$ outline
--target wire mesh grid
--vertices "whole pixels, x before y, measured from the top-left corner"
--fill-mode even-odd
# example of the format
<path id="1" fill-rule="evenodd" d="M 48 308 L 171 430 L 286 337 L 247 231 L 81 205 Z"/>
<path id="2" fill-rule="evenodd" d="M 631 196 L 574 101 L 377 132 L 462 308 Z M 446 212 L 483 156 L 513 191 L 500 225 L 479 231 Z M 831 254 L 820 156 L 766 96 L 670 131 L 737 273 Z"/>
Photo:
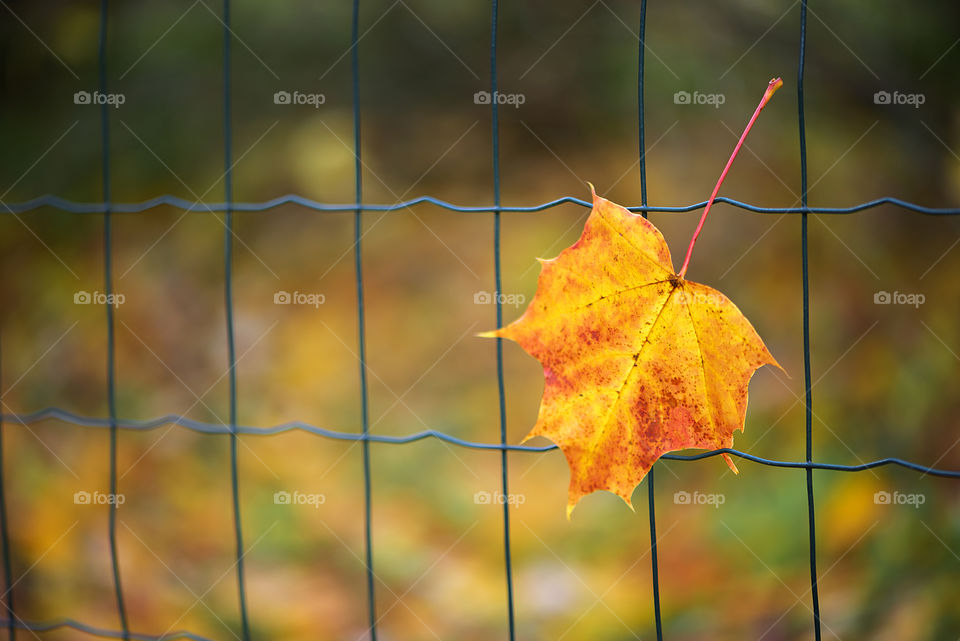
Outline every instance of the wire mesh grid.
<path id="1" fill-rule="evenodd" d="M 557 445 L 535 446 L 507 444 L 505 390 L 502 339 L 495 339 L 500 427 L 500 441 L 491 443 L 468 441 L 440 431 L 428 430 L 404 436 L 378 435 L 370 432 L 365 335 L 364 279 L 362 258 L 363 212 L 387 212 L 426 204 L 461 213 L 492 213 L 495 291 L 501 291 L 501 214 L 542 211 L 568 203 L 590 208 L 591 203 L 569 196 L 530 206 L 504 206 L 500 196 L 499 112 L 497 100 L 490 101 L 491 119 L 492 205 L 462 207 L 427 195 L 390 205 L 363 203 L 361 140 L 360 70 L 358 57 L 360 1 L 353 0 L 350 50 L 353 100 L 354 188 L 355 202 L 344 204 L 319 202 L 293 194 L 262 202 L 233 202 L 232 165 L 230 0 L 222 4 L 223 41 L 222 45 L 224 202 L 203 204 L 164 194 L 142 202 L 111 202 L 111 164 L 108 104 L 100 104 L 102 203 L 80 203 L 49 195 L 18 203 L 2 204 L 7 213 L 18 214 L 46 207 L 76 214 L 103 214 L 104 286 L 107 297 L 113 292 L 111 219 L 114 213 L 141 213 L 165 205 L 185 211 L 225 212 L 226 218 L 223 251 L 228 365 L 229 425 L 207 423 L 172 414 L 148 420 L 126 420 L 118 417 L 116 407 L 114 307 L 106 304 L 108 417 L 85 416 L 54 407 L 27 414 L 0 414 L 0 547 L 4 562 L 4 616 L 0 621 L 12 641 L 18 628 L 36 633 L 66 628 L 100 637 L 157 641 L 171 639 L 211 640 L 185 630 L 154 635 L 131 631 L 122 585 L 116 535 L 117 504 L 109 504 L 109 545 L 118 629 L 106 629 L 71 619 L 28 621 L 18 617 L 12 587 L 10 538 L 4 481 L 3 422 L 27 425 L 47 420 L 109 430 L 109 493 L 117 494 L 117 441 L 120 430 L 145 431 L 171 424 L 200 433 L 229 435 L 236 582 L 242 641 L 252 639 L 245 581 L 237 448 L 239 435 L 273 435 L 297 430 L 330 439 L 362 443 L 364 491 L 364 540 L 368 634 L 372 641 L 378 638 L 372 536 L 370 443 L 403 444 L 431 438 L 460 447 L 500 452 L 501 492 L 508 496 L 508 452 L 540 453 L 556 449 Z M 331 430 L 299 421 L 264 427 L 239 425 L 233 299 L 233 212 L 266 212 L 287 203 L 318 212 L 352 212 L 360 388 L 361 433 Z M 859 472 L 883 466 L 897 466 L 932 476 L 960 479 L 960 471 L 930 467 L 893 456 L 849 466 L 812 460 L 813 403 L 811 378 L 808 219 L 811 214 L 849 214 L 889 204 L 914 213 L 938 216 L 960 216 L 960 208 L 931 208 L 888 196 L 846 207 L 809 207 L 803 89 L 808 1 L 799 1 L 798 97 L 797 115 L 800 161 L 800 207 L 764 207 L 725 197 L 715 199 L 751 213 L 799 214 L 801 243 L 805 429 L 805 455 L 802 461 L 789 461 L 764 458 L 730 448 L 689 455 L 666 454 L 663 460 L 692 461 L 726 454 L 766 466 L 805 470 L 809 543 L 810 592 L 814 637 L 821 639 L 813 471 Z M 637 104 L 641 204 L 627 208 L 635 212 L 687 212 L 705 207 L 705 202 L 681 206 L 654 206 L 647 203 L 646 149 L 644 139 L 644 93 L 646 0 L 639 7 Z M 652 468 L 647 477 L 653 609 L 657 641 L 663 639 L 659 586 L 655 510 L 655 472 Z M 509 504 L 504 501 L 502 514 L 506 599 L 507 637 L 512 641 L 516 638 Z M 107 93 L 106 50 L 109 2 L 101 0 L 98 51 L 99 92 Z M 496 95 L 498 84 L 497 66 L 498 0 L 490 0 L 490 93 Z M 502 300 L 495 296 L 496 326 L 502 326 Z"/>

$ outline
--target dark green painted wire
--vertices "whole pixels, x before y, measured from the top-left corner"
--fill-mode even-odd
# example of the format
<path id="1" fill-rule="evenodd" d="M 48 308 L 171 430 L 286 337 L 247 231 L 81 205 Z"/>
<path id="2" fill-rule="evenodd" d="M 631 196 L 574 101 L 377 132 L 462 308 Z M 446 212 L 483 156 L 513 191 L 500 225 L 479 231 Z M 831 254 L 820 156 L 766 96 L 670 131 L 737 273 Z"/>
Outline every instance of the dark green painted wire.
<path id="1" fill-rule="evenodd" d="M 35 633 L 42 633 L 65 629 L 75 630 L 91 636 L 112 639 L 129 639 L 133 641 L 175 641 L 181 639 L 185 639 L 189 641 L 215 641 L 207 637 L 181 630 L 168 632 L 161 635 L 155 635 L 131 632 L 127 636 L 122 632 L 86 624 L 72 619 L 64 618 L 52 620 L 40 621 L 24 620 L 18 617 L 14 620 L 4 620 L 0 622 L 11 626 L 15 629 L 25 630 Z M 35 634 L 30 635 L 36 639 L 40 638 Z M 75 634 L 73 638 L 78 638 Z"/>
<path id="2" fill-rule="evenodd" d="M 491 111 L 492 166 L 494 201 L 495 208 L 499 208 L 501 201 L 500 176 L 499 130 L 497 53 L 499 0 L 491 0 L 490 77 Z M 516 638 L 512 558 L 510 538 L 510 526 L 509 501 L 504 500 L 502 504 L 503 537 L 507 596 L 508 638 L 512 641 Z M 502 288 L 501 242 L 501 212 L 495 209 L 493 214 L 494 220 L 493 251 L 494 249 L 496 327 L 503 327 L 502 305 L 500 295 Z M 495 341 L 501 446 L 507 443 L 507 428 L 504 373 L 503 362 L 503 339 L 498 337 Z M 508 497 L 508 451 L 501 448 L 501 490 L 504 497 Z"/>
<path id="3" fill-rule="evenodd" d="M 648 205 L 647 192 L 645 145 L 644 77 L 645 65 L 645 36 L 646 14 L 646 0 L 641 0 L 638 39 L 638 126 L 639 148 L 639 165 L 641 189 L 641 203 L 644 208 Z M 662 641 L 662 622 L 660 601 L 656 519 L 655 510 L 655 470 L 652 466 L 647 476 L 649 526 L 653 601 L 655 618 L 656 639 Z M 648 215 L 645 210 L 642 215 L 647 219 Z"/>
<path id="4" fill-rule="evenodd" d="M 112 256 L 112 219 L 111 212 L 108 207 L 104 212 L 103 238 L 104 242 L 104 285 L 106 297 L 107 355 L 107 397 L 110 422 L 109 441 L 109 492 L 112 497 L 118 494 L 117 464 L 117 448 L 118 434 L 116 396 L 115 347 L 115 306 L 111 303 L 113 291 Z M 108 530 L 110 555 L 116 604 L 123 638 L 129 639 L 129 626 L 121 580 L 117 545 L 116 526 L 118 503 L 112 500 L 108 507 Z M 104 202 L 111 202 L 111 164 L 109 130 L 109 105 L 104 102 L 100 107 L 102 191 Z M 99 92 L 104 96 L 107 92 L 107 75 L 106 46 L 109 4 L 108 0 L 101 0 L 98 54 L 99 80 Z"/>
<path id="5" fill-rule="evenodd" d="M 809 273 L 808 248 L 808 213 L 801 213 L 802 295 L 802 308 L 804 367 L 806 463 L 812 462 L 812 394 L 811 373 Z M 797 86 L 801 181 L 801 203 L 803 208 L 808 207 L 808 188 L 804 104 L 804 81 L 807 8 L 807 0 L 801 0 L 799 57 Z M 813 488 L 813 469 L 809 466 L 806 470 L 806 485 L 808 512 L 810 577 L 815 639 L 821 641 L 821 626 L 816 559 L 816 540 L 815 507 Z"/>
<path id="6" fill-rule="evenodd" d="M 369 415 L 365 329 L 365 308 L 362 257 L 362 210 L 358 207 L 354 212 L 354 254 L 357 301 L 358 344 L 361 393 L 362 434 L 369 435 Z M 371 641 L 377 640 L 375 588 L 375 577 L 373 565 L 371 467 L 369 441 L 363 440 L 362 447 L 364 486 L 364 533 L 368 622 Z M 359 85 L 359 0 L 353 0 L 353 7 L 351 37 L 352 85 L 353 101 L 355 176 L 355 203 L 362 203 L 361 123 Z"/>
<path id="7" fill-rule="evenodd" d="M 354 212 L 358 211 L 401 212 L 417 205 L 429 204 L 452 212 L 471 213 L 499 212 L 504 213 L 536 213 L 566 204 L 573 204 L 589 209 L 593 203 L 577 197 L 567 196 L 531 205 L 456 205 L 431 196 L 422 196 L 388 204 L 364 203 L 329 203 L 316 201 L 296 194 L 289 194 L 258 202 L 230 202 L 231 211 L 256 212 L 268 212 L 287 204 L 293 204 L 318 213 Z M 15 203 L 4 203 L 0 215 L 25 213 L 46 207 L 75 214 L 100 214 L 108 208 L 114 213 L 140 213 L 167 206 L 190 212 L 215 212 L 226 211 L 227 203 L 217 202 L 204 203 L 168 195 L 163 195 L 139 202 L 98 203 L 73 201 L 47 194 L 27 201 Z M 912 213 L 935 216 L 960 216 L 960 208 L 934 208 L 892 197 L 883 197 L 843 207 L 766 207 L 718 195 L 714 202 L 727 204 L 744 211 L 765 214 L 800 214 L 805 213 L 846 215 L 878 208 L 883 205 L 890 205 Z M 672 206 L 656 205 L 631 205 L 624 207 L 632 212 L 683 213 L 705 208 L 706 200 L 694 204 Z"/>
<path id="8" fill-rule="evenodd" d="M 468 441 L 437 430 L 426 430 L 410 434 L 394 436 L 331 430 L 300 421 L 290 422 L 264 427 L 237 425 L 233 430 L 240 434 L 266 436 L 295 431 L 300 431 L 335 440 L 355 442 L 367 440 L 373 443 L 399 445 L 412 443 L 432 438 L 461 447 L 478 450 L 502 450 L 532 453 L 541 453 L 558 449 L 555 444 L 536 446 L 515 444 L 487 443 Z M 726 454 L 763 465 L 789 469 L 812 469 L 842 472 L 857 472 L 887 466 L 894 466 L 941 478 L 960 479 L 960 471 L 928 466 L 895 457 L 888 457 L 850 465 L 809 461 L 788 461 L 764 458 L 731 448 L 722 448 L 690 455 L 664 454 L 661 458 L 665 460 L 696 461 Z M 2 414 L 4 420 L 29 425 L 51 420 L 79 427 L 110 428 L 110 420 L 106 418 L 83 416 L 57 407 L 51 407 L 24 414 Z M 203 434 L 230 434 L 231 428 L 222 424 L 202 422 L 176 415 L 165 415 L 145 420 L 118 419 L 118 428 L 139 431 L 150 431 L 166 425 L 175 425 Z"/>
<path id="9" fill-rule="evenodd" d="M 226 220 L 225 225 L 224 266 L 225 275 L 224 284 L 228 357 L 231 486 L 233 509 L 233 520 L 236 549 L 236 574 L 243 641 L 251 641 L 245 585 L 245 567 L 239 490 L 237 415 L 237 384 L 233 302 L 233 213 L 231 205 L 233 193 L 232 172 L 232 120 L 231 97 L 231 55 L 230 0 L 223 0 L 223 75 L 224 97 L 223 107 L 224 149 Z"/>

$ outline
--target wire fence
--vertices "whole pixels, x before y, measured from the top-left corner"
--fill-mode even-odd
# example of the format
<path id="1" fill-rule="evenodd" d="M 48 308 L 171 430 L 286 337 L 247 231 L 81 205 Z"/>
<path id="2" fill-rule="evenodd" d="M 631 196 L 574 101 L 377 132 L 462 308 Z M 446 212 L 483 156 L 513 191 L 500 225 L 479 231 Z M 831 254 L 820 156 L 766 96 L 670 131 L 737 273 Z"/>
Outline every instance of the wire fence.
<path id="1" fill-rule="evenodd" d="M 502 213 L 533 213 L 570 203 L 590 208 L 589 202 L 569 196 L 530 206 L 503 206 L 500 197 L 499 115 L 497 100 L 491 101 L 492 206 L 459 206 L 427 195 L 391 205 L 363 203 L 361 144 L 361 107 L 359 99 L 359 0 L 353 0 L 351 43 L 353 108 L 355 203 L 344 204 L 323 203 L 292 194 L 261 202 L 232 202 L 231 48 L 230 0 L 223 0 L 223 54 L 224 202 L 206 203 L 165 195 L 137 203 L 112 203 L 109 105 L 100 105 L 102 203 L 80 203 L 48 195 L 20 203 L 2 204 L 7 213 L 16 214 L 47 208 L 78 214 L 103 214 L 105 295 L 113 294 L 111 215 L 146 212 L 165 205 L 186 211 L 225 212 L 224 285 L 229 382 L 229 425 L 206 423 L 173 414 L 146 420 L 123 420 L 116 415 L 114 307 L 106 304 L 108 417 L 90 417 L 53 407 L 27 414 L 0 413 L 0 547 L 4 563 L 4 606 L 7 614 L 0 621 L 12 641 L 18 628 L 36 633 L 68 628 L 98 637 L 151 641 L 174 639 L 213 641 L 185 630 L 153 635 L 130 631 L 116 541 L 116 503 L 110 504 L 108 525 L 112 574 L 119 629 L 104 629 L 71 619 L 26 621 L 18 616 L 14 599 L 4 467 L 3 423 L 28 425 L 51 419 L 75 426 L 109 429 L 109 473 L 111 494 L 117 494 L 117 441 L 120 430 L 145 431 L 172 424 L 201 433 L 229 435 L 233 524 L 236 549 L 235 564 L 242 640 L 252 640 L 246 589 L 237 451 L 239 435 L 272 435 L 297 430 L 330 439 L 362 442 L 364 489 L 364 539 L 367 613 L 370 641 L 378 639 L 374 568 L 370 443 L 405 444 L 431 438 L 464 448 L 500 451 L 501 491 L 508 496 L 508 452 L 544 453 L 558 446 L 511 445 L 506 442 L 506 413 L 502 339 L 495 339 L 500 428 L 498 443 L 471 442 L 433 429 L 399 437 L 370 433 L 365 336 L 364 278 L 362 258 L 363 212 L 386 212 L 429 204 L 459 213 L 493 213 L 493 255 L 496 291 L 501 291 L 500 228 Z M 239 425 L 233 302 L 233 212 L 268 212 L 287 203 L 318 212 L 353 212 L 360 390 L 361 433 L 343 432 L 299 422 L 262 427 Z M 888 196 L 846 207 L 809 207 L 803 89 L 808 1 L 799 1 L 798 110 L 801 203 L 799 207 L 762 207 L 722 196 L 715 199 L 749 212 L 800 215 L 805 413 L 805 459 L 798 461 L 773 460 L 728 448 L 688 455 L 666 454 L 663 459 L 688 462 L 726 454 L 767 466 L 805 470 L 808 516 L 811 607 L 815 639 L 822 638 L 817 573 L 814 471 L 858 472 L 889 465 L 940 477 L 960 479 L 960 471 L 930 467 L 898 458 L 885 458 L 854 465 L 817 462 L 812 459 L 812 416 L 808 223 L 809 215 L 849 214 L 888 205 L 923 215 L 960 216 L 960 208 L 932 208 Z M 644 132 L 644 73 L 646 0 L 640 4 L 637 78 L 641 204 L 627 208 L 635 212 L 687 212 L 705 207 L 705 201 L 683 206 L 648 205 Z M 659 589 L 655 505 L 655 466 L 647 476 L 653 607 L 657 641 L 663 640 Z M 507 636 L 512 641 L 516 638 L 509 505 L 503 501 L 503 542 L 506 583 Z M 107 93 L 106 45 L 109 1 L 101 0 L 98 58 L 100 93 Z M 490 95 L 497 93 L 498 0 L 491 0 L 490 59 Z M 502 302 L 496 297 L 496 326 L 502 326 Z"/>

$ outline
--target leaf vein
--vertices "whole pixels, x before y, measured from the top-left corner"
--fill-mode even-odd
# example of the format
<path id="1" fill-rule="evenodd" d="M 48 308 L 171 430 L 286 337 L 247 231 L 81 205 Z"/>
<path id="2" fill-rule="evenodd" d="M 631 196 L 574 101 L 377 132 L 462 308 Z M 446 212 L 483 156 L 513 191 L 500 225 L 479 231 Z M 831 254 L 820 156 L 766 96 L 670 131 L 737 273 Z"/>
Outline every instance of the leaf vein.
<path id="1" fill-rule="evenodd" d="M 674 287 L 665 298 L 663 304 L 655 317 L 641 343 L 639 350 L 634 356 L 634 362 L 630 369 L 627 373 L 617 393 L 617 397 L 611 405 L 604 420 L 603 424 L 591 441 L 588 452 L 591 462 L 602 437 L 605 433 L 609 426 L 611 418 L 620 404 L 620 399 L 624 390 L 627 386 L 633 373 L 637 367 L 641 353 L 649 342 L 649 337 L 659 321 L 676 289 Z"/>

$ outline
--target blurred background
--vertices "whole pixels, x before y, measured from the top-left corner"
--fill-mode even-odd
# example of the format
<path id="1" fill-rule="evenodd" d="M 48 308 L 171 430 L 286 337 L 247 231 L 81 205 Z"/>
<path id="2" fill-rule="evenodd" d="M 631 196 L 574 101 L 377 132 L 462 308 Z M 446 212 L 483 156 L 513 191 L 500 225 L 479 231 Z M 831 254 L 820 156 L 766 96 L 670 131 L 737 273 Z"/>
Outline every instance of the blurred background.
<path id="1" fill-rule="evenodd" d="M 5 2 L 0 10 L 0 201 L 14 204 L 48 193 L 85 203 L 102 200 L 99 99 L 109 100 L 112 200 L 131 203 L 170 193 L 191 201 L 223 202 L 222 7 L 207 0 L 111 3 L 106 51 L 109 96 L 96 98 L 99 2 Z M 960 469 L 959 220 L 883 206 L 857 214 L 809 219 L 814 459 L 850 465 L 891 455 L 946 469 Z M 809 7 L 805 85 L 810 205 L 845 206 L 887 195 L 942 208 L 960 204 L 959 5 L 942 0 L 902 4 L 850 0 Z M 646 32 L 646 144 L 650 204 L 682 205 L 705 200 L 771 76 L 785 82 L 759 120 L 720 194 L 766 206 L 799 205 L 800 172 L 796 100 L 799 2 L 649 2 Z M 499 440 L 494 343 L 473 336 L 494 326 L 493 222 L 491 213 L 458 213 L 426 205 L 390 213 L 366 213 L 363 220 L 371 430 L 398 436 L 430 428 L 483 443 Z M 501 2 L 499 54 L 502 203 L 527 206 L 567 195 L 588 198 L 588 179 L 600 194 L 625 205 L 639 204 L 637 73 L 639 3 L 616 0 L 553 2 Z M 291 205 L 235 216 L 234 282 L 240 424 L 262 427 L 296 419 L 347 433 L 361 431 L 352 213 L 318 213 Z M 656 466 L 660 580 L 665 639 L 812 639 L 804 472 L 741 462 L 739 478 L 717 458 Z M 491 109 L 474 98 L 489 86 L 489 3 L 430 0 L 365 0 L 361 7 L 360 73 L 364 201 L 387 204 L 427 194 L 462 205 L 492 204 Z M 506 597 L 500 509 L 474 496 L 499 490 L 499 455 L 426 440 L 408 445 L 371 445 L 374 555 L 380 639 L 506 639 Z M 256 638 L 320 640 L 366 638 L 361 447 L 301 433 L 242 438 L 239 451 L 250 621 Z M 291 192 L 327 203 L 353 203 L 354 172 L 350 39 L 351 2 L 270 2 L 232 2 L 234 199 L 259 202 Z M 817 542 L 824 638 L 922 640 L 960 638 L 960 483 L 887 466 L 864 473 L 816 472 Z M 228 416 L 222 215 L 164 207 L 114 217 L 118 414 L 128 420 L 175 414 L 222 425 Z M 221 641 L 239 633 L 227 438 L 167 426 L 119 436 L 118 548 L 131 628 L 151 635 L 182 628 Z M 634 513 L 610 493 L 591 494 L 566 521 L 567 465 L 558 451 L 509 455 L 517 638 L 614 641 L 654 637 L 645 482 L 637 489 Z M 3 414 L 24 413 L 55 405 L 87 416 L 107 416 L 104 306 L 80 302 L 103 291 L 103 217 L 42 209 L 0 217 Z M 116 630 L 105 504 L 75 504 L 75 492 L 108 492 L 108 431 L 51 420 L 25 426 L 7 418 L 2 429 L 17 616 L 29 620 L 69 617 Z M 735 447 L 766 458 L 803 460 L 804 434 L 799 216 L 754 214 L 721 204 L 712 211 L 693 258 L 688 277 L 724 290 L 750 319 L 788 374 L 764 367 L 753 378 L 746 428 Z M 578 237 L 588 210 L 566 204 L 537 213 L 502 215 L 504 317 L 514 320 L 535 291 L 539 257 L 552 257 Z M 513 343 L 504 344 L 509 441 L 517 444 L 534 423 L 543 383 L 540 366 Z M 700 214 L 651 214 L 679 261 Z M 276 504 L 275 492 L 314 496 L 313 503 Z M 40 634 L 43 639 L 87 638 L 70 630 Z M 277 292 L 290 292 L 292 304 L 274 304 Z"/>

